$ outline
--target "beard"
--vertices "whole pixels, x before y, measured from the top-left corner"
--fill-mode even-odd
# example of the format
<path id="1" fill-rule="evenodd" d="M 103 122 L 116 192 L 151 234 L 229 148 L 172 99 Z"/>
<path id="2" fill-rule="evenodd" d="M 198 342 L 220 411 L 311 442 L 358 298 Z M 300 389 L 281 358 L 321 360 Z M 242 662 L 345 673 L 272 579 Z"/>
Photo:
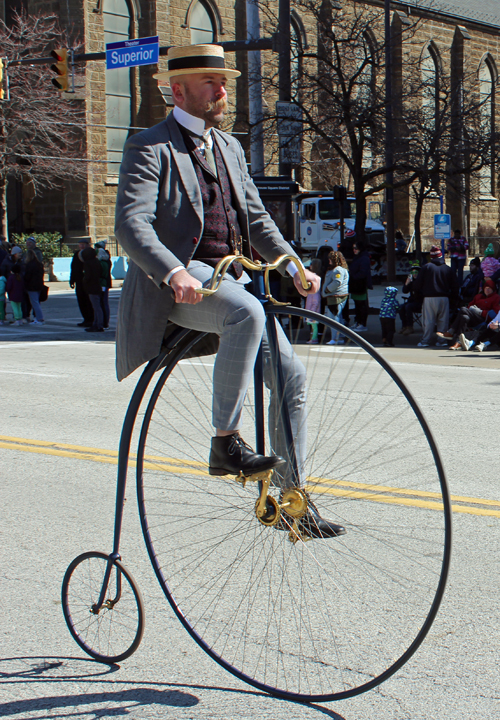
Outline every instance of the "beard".
<path id="1" fill-rule="evenodd" d="M 204 114 L 204 119 L 209 121 L 217 128 L 221 127 L 228 109 L 227 100 L 223 98 L 217 101 L 211 101 L 207 103 Z"/>
<path id="2" fill-rule="evenodd" d="M 194 116 L 202 119 L 209 123 L 209 125 L 219 128 L 222 124 L 226 113 L 227 113 L 228 107 L 226 98 L 222 98 L 216 101 L 200 102 L 196 95 L 192 93 L 187 85 L 184 89 L 187 103 L 185 109 L 189 113 Z"/>

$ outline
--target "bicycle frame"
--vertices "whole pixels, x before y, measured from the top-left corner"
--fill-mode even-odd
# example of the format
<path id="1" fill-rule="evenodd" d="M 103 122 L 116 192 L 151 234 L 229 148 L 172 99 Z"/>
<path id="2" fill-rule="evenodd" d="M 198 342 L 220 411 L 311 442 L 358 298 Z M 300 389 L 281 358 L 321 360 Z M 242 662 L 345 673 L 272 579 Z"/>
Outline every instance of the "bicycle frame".
<path id="1" fill-rule="evenodd" d="M 160 369 L 169 353 L 192 331 L 186 328 L 179 327 L 170 337 L 167 345 L 158 356 L 149 362 L 142 374 L 130 400 L 123 423 L 119 444 L 113 549 L 108 558 L 108 562 L 99 599 L 92 611 L 98 614 L 104 603 L 114 560 L 122 560 L 119 551 L 125 499 L 126 485 L 132 435 L 139 410 L 148 387 L 155 373 Z M 265 454 L 264 392 L 263 355 L 261 347 L 258 354 L 254 370 L 254 388 L 256 408 L 256 449 L 258 453 Z M 284 398 L 285 383 L 280 358 L 279 344 L 276 327 L 276 320 L 271 311 L 266 316 L 266 326 L 272 367 L 276 369 L 276 391 L 279 398 Z M 272 307 L 273 302 L 269 290 L 269 269 L 277 266 L 287 259 L 296 260 L 291 256 L 284 256 L 271 266 L 258 263 L 247 262 L 253 273 L 253 285 L 256 297 L 267 307 Z M 289 453 L 289 459 L 292 464 L 294 477 L 299 477 L 288 408 L 284 402 L 281 409 L 283 421 L 282 430 Z M 238 258 L 230 256 L 218 264 L 214 272 L 211 288 L 203 293 L 209 295 L 216 292 L 228 268 Z M 266 499 L 263 493 L 263 481 L 259 479 L 258 484 L 261 503 L 264 504 Z M 118 584 L 115 602 L 120 598 L 120 575 L 118 571 Z"/>

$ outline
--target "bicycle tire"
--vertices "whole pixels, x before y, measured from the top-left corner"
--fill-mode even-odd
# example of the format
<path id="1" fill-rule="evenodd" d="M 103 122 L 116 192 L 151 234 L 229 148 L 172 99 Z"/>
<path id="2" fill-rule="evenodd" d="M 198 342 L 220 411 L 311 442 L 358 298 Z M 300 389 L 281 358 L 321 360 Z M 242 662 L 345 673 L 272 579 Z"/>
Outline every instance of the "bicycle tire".
<path id="1" fill-rule="evenodd" d="M 194 344 L 193 340 L 172 353 L 150 397 L 139 439 L 137 470 L 138 503 L 142 527 L 151 563 L 171 607 L 195 641 L 219 664 L 245 682 L 268 693 L 292 700 L 322 702 L 351 697 L 375 687 L 396 672 L 416 651 L 431 627 L 445 588 L 451 552 L 451 508 L 446 480 L 436 443 L 414 398 L 392 367 L 359 335 L 326 317 L 300 309 L 270 307 L 266 312 L 279 318 L 306 370 L 308 381 L 308 463 L 306 488 L 324 517 L 347 527 L 346 536 L 292 544 L 286 533 L 259 523 L 255 514 L 256 484 L 242 485 L 230 477 L 210 477 L 207 468 L 211 433 L 211 357 L 184 359 Z M 349 347 L 298 344 L 304 322 L 321 322 L 325 337 L 329 330 L 350 341 Z M 255 442 L 253 395 L 249 390 L 241 433 L 247 442 Z"/>
<path id="2" fill-rule="evenodd" d="M 107 591 L 105 603 L 98 614 L 93 613 L 92 608 L 98 601 L 108 562 L 108 554 L 92 551 L 77 556 L 67 568 L 62 585 L 62 604 L 64 616 L 70 632 L 74 639 L 83 650 L 94 659 L 107 664 L 115 664 L 127 658 L 136 651 L 142 639 L 144 628 L 144 608 L 139 588 L 130 573 L 118 560 L 114 560 Z M 113 603 L 118 575 L 120 572 L 121 592 L 118 601 Z"/>

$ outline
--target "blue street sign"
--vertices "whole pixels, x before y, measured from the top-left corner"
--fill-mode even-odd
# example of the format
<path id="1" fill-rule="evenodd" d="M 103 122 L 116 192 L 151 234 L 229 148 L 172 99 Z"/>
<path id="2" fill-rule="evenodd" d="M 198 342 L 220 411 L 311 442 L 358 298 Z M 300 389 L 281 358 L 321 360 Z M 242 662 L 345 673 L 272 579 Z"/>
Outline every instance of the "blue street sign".
<path id="1" fill-rule="evenodd" d="M 153 64 L 158 63 L 159 57 L 159 40 L 158 36 L 131 40 L 106 44 L 106 69 L 114 69 Z"/>
<path id="2" fill-rule="evenodd" d="M 437 240 L 443 240 L 451 238 L 451 216 L 448 214 L 434 214 L 434 238 Z"/>

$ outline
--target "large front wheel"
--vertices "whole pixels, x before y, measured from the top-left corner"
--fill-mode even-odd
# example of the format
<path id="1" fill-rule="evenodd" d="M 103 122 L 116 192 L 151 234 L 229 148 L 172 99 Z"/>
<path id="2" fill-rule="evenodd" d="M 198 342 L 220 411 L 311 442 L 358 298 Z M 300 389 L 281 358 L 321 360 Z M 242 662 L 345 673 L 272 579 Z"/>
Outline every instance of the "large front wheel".
<path id="1" fill-rule="evenodd" d="M 408 660 L 424 639 L 436 614 L 444 590 L 450 555 L 451 514 L 444 472 L 434 440 L 420 410 L 402 381 L 384 359 L 358 335 L 327 319 L 299 309 L 268 309 L 290 341 L 306 377 L 307 395 L 303 426 L 294 430 L 293 441 L 306 436 L 305 446 L 289 454 L 306 458 L 302 490 L 324 518 L 347 528 L 345 536 L 294 542 L 286 522 L 265 525 L 256 515 L 257 484 L 242 484 L 229 477 L 210 477 L 207 466 L 211 434 L 213 356 L 188 359 L 189 347 L 172 354 L 152 394 L 142 426 L 137 463 L 138 492 L 141 521 L 152 564 L 172 608 L 193 638 L 211 657 L 236 676 L 262 690 L 293 699 L 324 701 L 348 697 L 365 691 L 385 680 Z M 249 388 L 241 434 L 248 443 L 256 443 L 254 389 Z M 320 345 L 305 345 L 310 321 L 320 321 L 325 328 Z M 270 492 L 276 506 L 284 500 L 277 478 Z M 264 408 L 280 407 L 265 387 Z M 349 344 L 326 345 L 332 331 Z M 273 426 L 266 435 L 273 438 Z"/>

